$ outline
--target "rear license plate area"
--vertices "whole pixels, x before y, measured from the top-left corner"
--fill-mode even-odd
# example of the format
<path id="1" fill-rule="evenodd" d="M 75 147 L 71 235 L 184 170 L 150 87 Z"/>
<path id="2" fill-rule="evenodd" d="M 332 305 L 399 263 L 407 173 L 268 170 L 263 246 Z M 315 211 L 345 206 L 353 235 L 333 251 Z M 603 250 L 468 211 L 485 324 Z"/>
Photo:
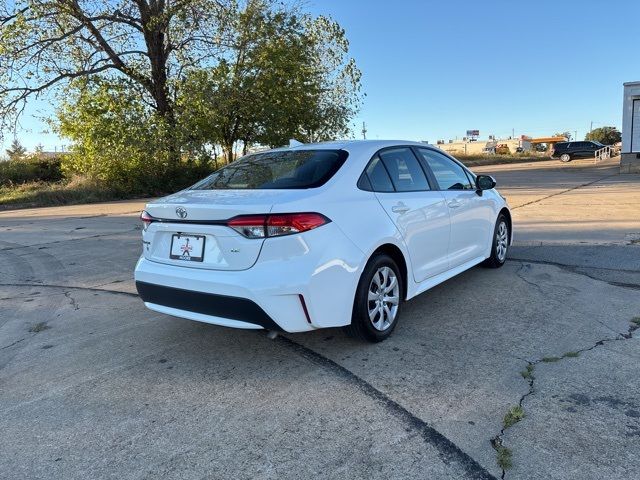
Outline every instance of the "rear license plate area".
<path id="1" fill-rule="evenodd" d="M 187 235 L 178 233 L 172 235 L 172 238 L 170 252 L 170 258 L 174 260 L 197 262 L 202 262 L 204 254 L 205 236 L 203 235 Z"/>

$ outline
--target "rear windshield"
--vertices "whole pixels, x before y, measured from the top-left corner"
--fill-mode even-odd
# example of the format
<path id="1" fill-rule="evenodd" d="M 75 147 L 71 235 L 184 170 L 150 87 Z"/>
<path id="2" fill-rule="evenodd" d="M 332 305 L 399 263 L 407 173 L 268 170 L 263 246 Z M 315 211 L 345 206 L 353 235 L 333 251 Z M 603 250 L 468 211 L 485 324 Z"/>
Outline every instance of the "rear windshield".
<path id="1" fill-rule="evenodd" d="M 303 189 L 319 187 L 324 184 L 333 176 L 346 160 L 348 153 L 342 150 L 296 150 L 259 153 L 246 156 L 219 170 L 190 188 L 192 190 L 233 189 Z"/>

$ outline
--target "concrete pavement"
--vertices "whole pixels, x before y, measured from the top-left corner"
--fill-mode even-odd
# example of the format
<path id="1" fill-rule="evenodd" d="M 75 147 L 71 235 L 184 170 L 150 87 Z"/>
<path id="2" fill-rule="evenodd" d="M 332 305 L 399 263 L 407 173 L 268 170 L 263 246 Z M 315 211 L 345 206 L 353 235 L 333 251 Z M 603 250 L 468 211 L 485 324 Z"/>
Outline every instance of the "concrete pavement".
<path id="1" fill-rule="evenodd" d="M 496 447 L 512 460 L 504 478 L 640 478 L 640 380 L 636 374 L 640 349 L 632 320 L 640 316 L 640 246 L 634 241 L 640 229 L 640 176 L 618 176 L 612 163 L 595 166 L 584 161 L 563 165 L 556 162 L 475 168 L 493 174 L 514 210 L 517 232 L 509 263 L 499 270 L 473 269 L 407 303 L 400 326 L 389 340 L 379 345 L 362 344 L 345 337 L 340 330 L 326 330 L 269 340 L 261 333 L 232 330 L 171 318 L 145 310 L 135 293 L 130 275 L 140 249 L 139 226 L 135 216 L 143 201 L 3 212 L 0 216 L 0 470 L 14 478 L 500 478 Z M 522 405 L 525 418 L 505 429 L 502 418 L 515 405 Z"/>

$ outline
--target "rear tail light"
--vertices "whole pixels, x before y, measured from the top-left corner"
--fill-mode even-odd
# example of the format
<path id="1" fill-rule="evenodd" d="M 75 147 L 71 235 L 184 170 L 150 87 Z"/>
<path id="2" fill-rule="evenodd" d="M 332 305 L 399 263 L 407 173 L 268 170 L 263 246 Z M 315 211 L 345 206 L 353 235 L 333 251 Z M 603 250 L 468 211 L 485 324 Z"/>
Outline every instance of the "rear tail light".
<path id="1" fill-rule="evenodd" d="M 140 220 L 141 220 L 143 224 L 143 228 L 146 232 L 146 230 L 150 224 L 156 220 L 154 217 L 153 217 L 147 212 L 143 210 L 140 215 Z"/>
<path id="2" fill-rule="evenodd" d="M 266 237 L 266 215 L 244 215 L 242 216 L 234 217 L 227 222 L 227 226 L 232 228 L 242 235 L 248 238 L 262 238 Z"/>
<path id="3" fill-rule="evenodd" d="M 263 238 L 287 235 L 299 233 L 314 229 L 330 222 L 328 218 L 321 214 L 317 213 L 293 213 L 289 214 L 257 215 L 243 215 L 232 218 L 226 224 L 242 235 L 248 238 Z"/>

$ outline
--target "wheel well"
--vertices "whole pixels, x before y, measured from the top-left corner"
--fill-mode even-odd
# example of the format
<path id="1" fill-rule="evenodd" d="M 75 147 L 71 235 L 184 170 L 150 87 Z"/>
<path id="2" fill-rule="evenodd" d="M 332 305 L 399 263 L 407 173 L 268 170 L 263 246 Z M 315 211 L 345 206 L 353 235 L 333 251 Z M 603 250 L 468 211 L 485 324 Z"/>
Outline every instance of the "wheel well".
<path id="1" fill-rule="evenodd" d="M 512 218 L 510 212 L 507 208 L 503 208 L 500 212 L 500 214 L 504 214 L 507 221 L 507 224 L 509 232 L 509 243 L 511 243 L 512 239 Z"/>
<path id="2" fill-rule="evenodd" d="M 383 253 L 391 257 L 396 263 L 400 269 L 403 281 L 403 287 L 402 298 L 406 300 L 407 290 L 408 274 L 407 265 L 403 254 L 401 250 L 396 246 L 392 244 L 384 244 L 376 249 L 373 253 L 372 256 L 378 253 Z"/>

